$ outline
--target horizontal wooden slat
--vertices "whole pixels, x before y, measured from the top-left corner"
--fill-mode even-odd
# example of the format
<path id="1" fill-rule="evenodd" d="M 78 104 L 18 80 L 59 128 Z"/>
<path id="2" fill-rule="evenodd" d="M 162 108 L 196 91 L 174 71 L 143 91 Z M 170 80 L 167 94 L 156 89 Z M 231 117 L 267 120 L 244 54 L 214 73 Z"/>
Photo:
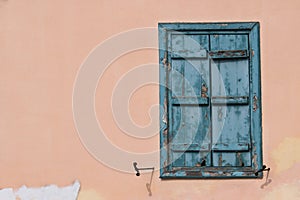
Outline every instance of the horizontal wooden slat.
<path id="1" fill-rule="evenodd" d="M 171 103 L 174 105 L 208 105 L 209 103 L 209 98 L 207 97 L 176 97 L 171 99 Z"/>
<path id="2" fill-rule="evenodd" d="M 172 144 L 171 147 L 172 151 L 208 151 L 209 149 L 209 143 L 205 143 L 201 144 L 194 143 L 192 144 Z"/>
<path id="3" fill-rule="evenodd" d="M 249 144 L 247 143 L 217 143 L 212 145 L 212 150 L 215 151 L 249 151 Z"/>
<path id="4" fill-rule="evenodd" d="M 216 30 L 221 31 L 228 30 L 234 32 L 244 30 L 251 30 L 254 26 L 258 24 L 257 22 L 250 22 L 252 23 L 246 22 L 240 22 L 230 23 L 225 22 L 217 23 L 189 23 L 184 22 L 180 23 L 159 23 L 158 25 L 160 29 L 164 28 L 168 30 L 181 31 L 187 31 L 198 30 L 207 30 L 212 31 Z"/>
<path id="5" fill-rule="evenodd" d="M 212 97 L 211 102 L 213 104 L 238 104 L 245 105 L 249 104 L 249 98 L 248 96 L 236 97 L 228 96 L 230 97 Z"/>
<path id="6" fill-rule="evenodd" d="M 207 50 L 203 49 L 201 50 L 193 51 L 189 50 L 173 51 L 171 55 L 172 58 L 207 58 Z"/>
<path id="7" fill-rule="evenodd" d="M 188 31 L 168 31 L 169 35 L 173 34 L 180 35 L 196 35 L 194 34 L 201 35 L 247 35 L 251 32 L 248 30 L 242 30 L 238 32 L 232 31 L 225 31 L 227 30 L 221 31 L 213 31 L 197 30 L 190 30 Z"/>
<path id="8" fill-rule="evenodd" d="M 211 58 L 216 59 L 234 58 L 246 58 L 250 55 L 249 54 L 248 50 L 222 50 L 218 51 L 211 51 L 208 53 Z"/>

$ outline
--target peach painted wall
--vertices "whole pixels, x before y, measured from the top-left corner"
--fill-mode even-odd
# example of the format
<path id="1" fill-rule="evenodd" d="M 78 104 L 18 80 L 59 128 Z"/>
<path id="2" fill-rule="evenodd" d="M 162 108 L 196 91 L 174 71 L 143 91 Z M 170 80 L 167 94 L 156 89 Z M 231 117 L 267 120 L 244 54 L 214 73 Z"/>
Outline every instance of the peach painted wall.
<path id="1" fill-rule="evenodd" d="M 253 0 L 249 1 L 233 0 L 175 0 L 171 1 L 157 0 L 108 1 L 98 0 L 79 1 L 75 0 L 0 0 L 0 187 L 10 187 L 17 188 L 24 184 L 28 186 L 38 186 L 55 183 L 61 186 L 69 184 L 78 178 L 82 185 L 79 200 L 149 199 L 145 185 L 149 177 L 149 173 L 136 178 L 133 174 L 123 173 L 106 167 L 91 156 L 80 142 L 73 120 L 72 103 L 73 84 L 81 64 L 94 47 L 111 36 L 130 29 L 146 27 L 157 27 L 157 22 L 166 22 L 261 21 L 261 31 L 263 110 L 264 163 L 271 167 L 270 177 L 273 182 L 263 189 L 259 188 L 264 180 L 183 180 L 161 181 L 155 172 L 151 199 L 272 199 L 300 199 L 300 108 L 299 104 L 300 78 L 299 56 L 300 52 L 300 0 Z M 159 146 L 158 135 L 146 140 L 138 140 L 125 136 L 113 121 L 110 103 L 113 88 L 120 77 L 136 66 L 147 63 L 157 63 L 158 55 L 156 50 L 145 50 L 131 53 L 120 58 L 111 65 L 101 80 L 96 93 L 96 112 L 105 132 L 113 143 L 128 151 L 141 152 L 155 151 Z M 140 126 L 147 125 L 151 120 L 148 114 L 148 108 L 158 103 L 158 86 L 150 85 L 141 88 L 134 93 L 129 103 L 129 110 L 133 120 Z"/>

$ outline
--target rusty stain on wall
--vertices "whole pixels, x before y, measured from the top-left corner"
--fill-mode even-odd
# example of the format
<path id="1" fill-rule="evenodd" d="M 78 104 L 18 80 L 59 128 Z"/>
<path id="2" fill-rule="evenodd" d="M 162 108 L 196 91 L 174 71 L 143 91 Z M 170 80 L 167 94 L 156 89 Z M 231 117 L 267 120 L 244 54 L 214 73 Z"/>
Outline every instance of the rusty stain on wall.
<path id="1" fill-rule="evenodd" d="M 294 165 L 298 163 L 300 163 L 300 138 L 292 137 L 286 137 L 288 138 L 284 138 L 282 142 L 272 151 L 271 155 L 276 164 L 275 169 L 275 173 L 279 173 L 290 168 Z"/>
<path id="2" fill-rule="evenodd" d="M 78 200 L 104 200 L 104 199 L 96 190 L 90 189 L 88 190 L 84 190 L 80 191 L 78 198 Z"/>

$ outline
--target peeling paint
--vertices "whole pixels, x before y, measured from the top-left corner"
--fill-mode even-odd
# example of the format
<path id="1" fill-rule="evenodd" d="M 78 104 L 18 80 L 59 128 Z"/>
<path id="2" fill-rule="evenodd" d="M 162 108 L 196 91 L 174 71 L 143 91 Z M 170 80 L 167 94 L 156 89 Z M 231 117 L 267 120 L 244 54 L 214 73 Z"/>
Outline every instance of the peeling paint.
<path id="1" fill-rule="evenodd" d="M 242 159 L 240 151 L 239 153 L 238 151 L 237 156 L 238 166 L 244 166 L 243 160 Z"/>
<path id="2" fill-rule="evenodd" d="M 167 124 L 167 98 L 165 98 L 164 101 L 164 110 L 162 119 L 163 123 Z"/>
<path id="3" fill-rule="evenodd" d="M 211 51 L 209 52 L 209 56 L 217 58 L 226 57 L 238 57 L 240 56 L 244 57 L 248 56 L 248 51 L 246 50 L 222 50 L 218 51 Z"/>
<path id="4" fill-rule="evenodd" d="M 256 178 L 258 177 L 254 175 L 253 169 L 250 167 L 243 167 L 243 171 L 236 172 L 238 167 L 225 167 L 221 166 L 217 167 L 211 167 L 199 166 L 196 163 L 196 166 L 187 168 L 181 167 L 173 167 L 171 171 L 165 171 L 164 176 L 165 177 L 175 177 L 173 176 L 179 177 L 183 177 L 187 176 L 197 178 L 201 178 L 216 177 L 220 178 L 231 177 L 233 176 L 238 177 L 238 176 L 243 177 L 247 176 L 248 177 Z M 205 171 L 204 169 L 203 167 L 205 167 Z"/>
<path id="5" fill-rule="evenodd" d="M 259 108 L 258 107 L 257 103 L 258 99 L 256 95 L 254 95 L 253 98 L 253 111 L 255 111 Z"/>
<path id="6" fill-rule="evenodd" d="M 164 57 L 162 61 L 162 63 L 165 67 L 167 63 L 167 52 L 165 52 Z"/>
<path id="7" fill-rule="evenodd" d="M 166 148 L 167 148 L 168 144 L 168 139 L 169 138 L 165 137 L 163 143 Z"/>
<path id="8" fill-rule="evenodd" d="M 206 111 L 205 115 L 205 119 L 208 120 L 208 113 Z"/>
<path id="9" fill-rule="evenodd" d="M 55 185 L 51 185 L 38 188 L 28 188 L 27 186 L 23 186 L 17 190 L 15 191 L 11 188 L 0 189 L 0 199 L 3 200 L 77 200 L 78 192 L 79 194 L 80 185 L 79 181 L 75 181 L 73 185 L 68 186 L 64 187 L 59 187 Z"/>
<path id="10" fill-rule="evenodd" d="M 207 97 L 208 87 L 204 84 L 202 84 L 201 91 L 201 97 L 206 98 Z"/>
<path id="11" fill-rule="evenodd" d="M 254 165 L 256 171 L 257 169 L 258 171 L 258 165 L 256 161 L 257 161 L 257 154 L 254 154 L 252 157 L 252 161 Z"/>
<path id="12" fill-rule="evenodd" d="M 162 63 L 164 66 L 165 67 L 169 70 L 171 69 L 171 66 L 169 62 L 167 62 L 167 52 L 165 52 L 164 57 L 162 61 Z"/>
<path id="13" fill-rule="evenodd" d="M 64 187 L 59 187 L 55 185 L 51 185 L 38 188 L 28 188 L 27 186 L 23 186 L 18 190 L 15 192 L 15 196 L 17 199 L 24 200 L 55 200 L 76 200 L 77 198 L 80 187 L 80 185 L 79 181 L 75 181 L 73 185 Z"/>
<path id="14" fill-rule="evenodd" d="M 164 166 L 164 170 L 166 173 L 167 169 L 168 164 L 166 160 L 163 165 Z"/>
<path id="15" fill-rule="evenodd" d="M 3 200 L 15 200 L 16 198 L 14 192 L 12 188 L 4 188 L 6 189 L 1 189 L 0 192 L 0 199 Z"/>
<path id="16" fill-rule="evenodd" d="M 168 128 L 166 128 L 165 130 L 164 128 L 163 134 L 166 135 L 168 134 Z"/>
<path id="17" fill-rule="evenodd" d="M 171 64 L 169 63 L 167 63 L 167 67 L 166 65 L 168 71 L 172 70 L 171 69 Z"/>
<path id="18" fill-rule="evenodd" d="M 218 166 L 222 166 L 222 154 L 219 154 L 218 161 Z"/>
<path id="19" fill-rule="evenodd" d="M 222 120 L 223 116 L 222 108 L 220 107 L 218 107 L 218 112 L 217 110 L 218 114 L 218 119 L 219 121 Z"/>

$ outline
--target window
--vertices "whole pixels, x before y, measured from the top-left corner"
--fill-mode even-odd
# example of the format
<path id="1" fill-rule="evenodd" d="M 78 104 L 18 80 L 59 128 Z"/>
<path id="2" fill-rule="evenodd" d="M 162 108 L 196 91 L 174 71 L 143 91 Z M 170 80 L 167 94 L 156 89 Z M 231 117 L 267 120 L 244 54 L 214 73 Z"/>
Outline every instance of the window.
<path id="1" fill-rule="evenodd" d="M 260 59 L 259 22 L 249 23 L 159 23 L 159 44 L 160 82 L 160 103 L 161 107 L 160 118 L 161 177 L 163 178 L 262 178 L 262 173 L 255 177 L 255 172 L 262 168 L 262 145 L 261 106 Z"/>

